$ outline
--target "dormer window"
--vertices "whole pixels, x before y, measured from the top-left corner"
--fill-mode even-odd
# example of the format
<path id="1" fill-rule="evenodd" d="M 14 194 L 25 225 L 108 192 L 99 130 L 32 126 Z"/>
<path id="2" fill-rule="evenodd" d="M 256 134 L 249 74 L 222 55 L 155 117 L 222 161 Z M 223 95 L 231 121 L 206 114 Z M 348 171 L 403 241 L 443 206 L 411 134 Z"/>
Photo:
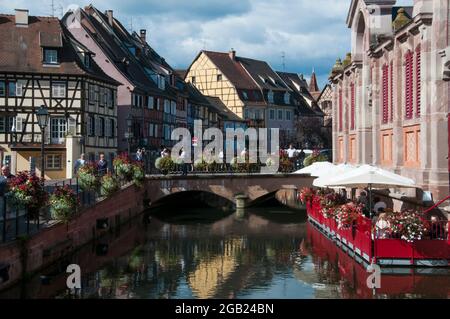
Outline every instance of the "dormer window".
<path id="1" fill-rule="evenodd" d="M 91 58 L 89 54 L 85 53 L 84 56 L 84 64 L 86 68 L 91 68 Z"/>
<path id="2" fill-rule="evenodd" d="M 274 95 L 273 91 L 269 91 L 268 94 L 268 102 L 270 103 L 274 103 Z"/>
<path id="3" fill-rule="evenodd" d="M 56 49 L 44 48 L 44 63 L 47 64 L 58 64 L 58 52 Z"/>
<path id="4" fill-rule="evenodd" d="M 290 94 L 286 92 L 284 96 L 284 102 L 285 104 L 289 104 L 290 102 Z"/>

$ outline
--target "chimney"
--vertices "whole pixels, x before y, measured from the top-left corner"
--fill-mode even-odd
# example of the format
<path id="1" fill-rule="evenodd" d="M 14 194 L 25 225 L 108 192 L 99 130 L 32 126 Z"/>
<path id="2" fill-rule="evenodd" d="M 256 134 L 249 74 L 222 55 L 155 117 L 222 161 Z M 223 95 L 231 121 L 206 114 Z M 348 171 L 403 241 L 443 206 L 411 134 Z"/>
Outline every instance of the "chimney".
<path id="1" fill-rule="evenodd" d="M 108 18 L 108 22 L 110 26 L 113 26 L 113 10 L 108 10 L 107 9 L 106 14 Z"/>
<path id="2" fill-rule="evenodd" d="M 140 37 L 141 41 L 145 43 L 146 41 L 146 31 L 145 29 L 141 29 L 140 32 Z"/>
<path id="3" fill-rule="evenodd" d="M 229 51 L 229 55 L 230 59 L 234 61 L 236 58 L 236 52 L 233 48 Z"/>
<path id="4" fill-rule="evenodd" d="M 15 22 L 16 26 L 27 27 L 28 25 L 28 17 L 29 11 L 26 9 L 15 9 Z"/>

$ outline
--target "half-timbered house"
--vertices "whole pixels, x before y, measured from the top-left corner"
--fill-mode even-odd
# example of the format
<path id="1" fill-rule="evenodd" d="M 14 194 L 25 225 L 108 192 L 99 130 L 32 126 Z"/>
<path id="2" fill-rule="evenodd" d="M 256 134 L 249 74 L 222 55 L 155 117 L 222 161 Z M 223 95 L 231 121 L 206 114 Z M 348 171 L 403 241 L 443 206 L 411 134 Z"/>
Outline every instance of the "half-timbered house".
<path id="1" fill-rule="evenodd" d="M 16 10 L 15 15 L 0 14 L 0 156 L 3 164 L 9 164 L 13 173 L 18 171 L 35 169 L 38 174 L 41 168 L 41 131 L 38 125 L 36 114 L 37 109 L 42 106 L 47 107 L 50 115 L 49 124 L 44 132 L 45 154 L 45 170 L 47 179 L 72 178 L 74 163 L 81 153 L 104 153 L 112 158 L 117 151 L 117 118 L 116 95 L 118 82 L 107 76 L 93 60 L 93 52 L 74 39 L 57 18 L 29 16 L 27 10 Z"/>

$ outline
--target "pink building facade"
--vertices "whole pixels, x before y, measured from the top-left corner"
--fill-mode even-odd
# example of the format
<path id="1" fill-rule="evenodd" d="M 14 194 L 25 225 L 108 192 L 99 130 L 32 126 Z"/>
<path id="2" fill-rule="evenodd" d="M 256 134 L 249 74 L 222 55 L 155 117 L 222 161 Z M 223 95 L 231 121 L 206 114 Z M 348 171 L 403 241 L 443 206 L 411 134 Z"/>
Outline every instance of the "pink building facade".
<path id="1" fill-rule="evenodd" d="M 333 139 L 334 159 L 335 163 L 372 164 L 413 179 L 426 191 L 431 192 L 435 201 L 446 197 L 449 193 L 449 89 L 448 66 L 450 62 L 449 31 L 449 0 L 411 0 L 411 7 L 395 7 L 396 1 L 378 0 L 352 0 L 346 24 L 352 30 L 351 51 L 343 62 L 337 61 L 330 76 L 333 94 Z M 400 191 L 410 196 L 420 195 L 406 190 Z"/>

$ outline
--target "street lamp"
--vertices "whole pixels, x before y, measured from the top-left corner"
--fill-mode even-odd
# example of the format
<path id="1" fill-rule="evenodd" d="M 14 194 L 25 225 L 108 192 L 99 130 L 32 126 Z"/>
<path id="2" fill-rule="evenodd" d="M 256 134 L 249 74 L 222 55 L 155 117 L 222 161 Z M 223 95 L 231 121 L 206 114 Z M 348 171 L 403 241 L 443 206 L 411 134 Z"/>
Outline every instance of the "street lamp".
<path id="1" fill-rule="evenodd" d="M 126 134 L 126 137 L 128 141 L 128 154 L 130 157 L 131 149 L 131 141 L 132 135 L 131 131 L 133 120 L 133 118 L 131 114 L 128 114 L 128 116 L 126 120 L 128 130 Z"/>
<path id="2" fill-rule="evenodd" d="M 44 148 L 45 146 L 44 141 L 45 129 L 48 125 L 49 118 L 49 114 L 48 110 L 45 106 L 41 105 L 41 107 L 37 110 L 36 114 L 38 122 L 38 124 L 41 130 L 41 179 L 45 181 L 45 167 Z"/>

